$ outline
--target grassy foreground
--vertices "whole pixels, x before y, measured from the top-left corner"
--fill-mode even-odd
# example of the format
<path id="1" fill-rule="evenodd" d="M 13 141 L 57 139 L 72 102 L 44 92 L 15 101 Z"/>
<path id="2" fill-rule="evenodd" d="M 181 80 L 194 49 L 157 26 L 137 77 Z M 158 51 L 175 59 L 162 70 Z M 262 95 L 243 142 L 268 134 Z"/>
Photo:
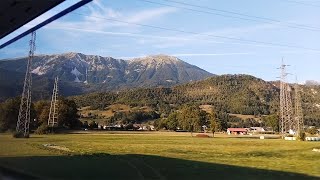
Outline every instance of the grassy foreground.
<path id="1" fill-rule="evenodd" d="M 205 178 L 244 179 L 316 179 L 320 177 L 320 152 L 312 152 L 312 148 L 320 148 L 320 142 L 291 142 L 278 139 L 268 139 L 264 140 L 244 138 L 196 138 L 184 133 L 116 133 L 114 134 L 76 134 L 54 135 L 33 135 L 28 139 L 14 139 L 10 134 L 0 134 L 0 173 L 10 176 L 16 173 L 17 179 L 21 175 L 22 179 L 34 178 L 45 179 L 51 178 L 56 179 L 196 179 Z M 43 146 L 45 144 L 55 144 L 59 150 Z"/>

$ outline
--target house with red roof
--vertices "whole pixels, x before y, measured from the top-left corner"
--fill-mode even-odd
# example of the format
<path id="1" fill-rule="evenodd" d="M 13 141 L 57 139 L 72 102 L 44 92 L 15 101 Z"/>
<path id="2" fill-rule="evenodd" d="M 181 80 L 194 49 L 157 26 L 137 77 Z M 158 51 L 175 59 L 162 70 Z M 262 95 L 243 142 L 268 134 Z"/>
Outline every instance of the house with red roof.
<path id="1" fill-rule="evenodd" d="M 242 135 L 247 134 L 248 130 L 245 128 L 228 128 L 227 131 L 228 135 L 234 134 L 235 135 L 240 135 L 238 134 Z"/>

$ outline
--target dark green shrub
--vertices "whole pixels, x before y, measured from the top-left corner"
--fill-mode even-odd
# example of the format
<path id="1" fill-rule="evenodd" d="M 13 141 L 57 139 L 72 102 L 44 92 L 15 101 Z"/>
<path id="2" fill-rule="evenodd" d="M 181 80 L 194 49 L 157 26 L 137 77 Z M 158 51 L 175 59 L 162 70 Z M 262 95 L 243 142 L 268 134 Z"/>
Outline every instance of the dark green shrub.
<path id="1" fill-rule="evenodd" d="M 29 134 L 28 133 L 25 137 L 24 133 L 20 132 L 14 132 L 13 135 L 14 138 L 29 138 Z"/>
<path id="2" fill-rule="evenodd" d="M 44 124 L 40 126 L 39 126 L 34 133 L 37 134 L 41 134 L 39 135 L 44 134 L 48 134 L 50 129 L 49 129 L 48 125 L 44 125 Z"/>
<path id="3" fill-rule="evenodd" d="M 307 131 L 309 134 L 314 135 L 317 133 L 317 129 L 314 127 L 310 127 L 312 128 L 308 128 Z"/>
<path id="4" fill-rule="evenodd" d="M 304 141 L 306 136 L 305 132 L 299 132 L 298 137 L 299 140 Z"/>

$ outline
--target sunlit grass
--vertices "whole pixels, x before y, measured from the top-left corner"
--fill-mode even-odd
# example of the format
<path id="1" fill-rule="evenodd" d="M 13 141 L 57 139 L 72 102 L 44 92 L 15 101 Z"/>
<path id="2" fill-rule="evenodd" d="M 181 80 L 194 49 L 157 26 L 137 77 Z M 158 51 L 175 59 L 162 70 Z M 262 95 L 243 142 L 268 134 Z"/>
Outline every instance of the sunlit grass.
<path id="1" fill-rule="evenodd" d="M 11 135 L 5 134 L 0 134 L 0 164 L 3 157 L 44 156 L 67 156 L 68 153 L 60 152 L 43 147 L 43 144 L 53 144 L 69 148 L 75 154 L 92 154 L 101 153 L 115 155 L 136 154 L 151 155 L 210 163 L 214 163 L 232 165 L 262 169 L 299 173 L 316 176 L 320 176 L 320 153 L 311 151 L 314 148 L 320 148 L 320 142 L 314 142 L 286 141 L 279 139 L 268 139 L 264 140 L 244 138 L 200 138 L 192 137 L 187 133 L 183 134 L 173 133 L 161 133 L 133 134 L 126 133 L 124 134 L 78 134 L 56 135 L 33 135 L 28 139 L 14 139 Z M 6 158 L 6 163 L 13 165 L 20 162 L 9 163 L 10 159 Z"/>

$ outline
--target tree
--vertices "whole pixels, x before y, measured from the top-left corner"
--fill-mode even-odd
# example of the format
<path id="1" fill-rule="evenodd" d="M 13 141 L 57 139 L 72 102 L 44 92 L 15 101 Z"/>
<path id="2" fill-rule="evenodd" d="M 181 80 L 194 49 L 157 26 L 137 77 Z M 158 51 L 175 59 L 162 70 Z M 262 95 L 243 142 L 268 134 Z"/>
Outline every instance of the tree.
<path id="1" fill-rule="evenodd" d="M 91 121 L 89 124 L 89 128 L 91 129 L 95 129 L 98 128 L 98 124 L 94 121 Z"/>
<path id="2" fill-rule="evenodd" d="M 7 131 L 15 131 L 16 128 L 19 111 L 20 105 L 20 97 L 16 97 L 16 98 L 9 99 L 0 105 L 0 132 Z M 35 118 L 36 112 L 35 114 L 34 106 L 35 105 L 31 104 L 30 115 L 30 129 L 33 129 L 35 125 L 35 122 L 33 121 Z"/>
<path id="3" fill-rule="evenodd" d="M 191 132 L 191 136 L 193 135 L 193 131 L 197 131 L 201 130 L 201 125 L 200 110 L 198 106 L 194 105 L 186 105 L 179 110 L 178 118 L 179 126 L 180 126 L 185 130 L 189 130 L 187 131 Z"/>
<path id="4" fill-rule="evenodd" d="M 214 138 L 214 133 L 217 131 L 221 131 L 222 127 L 221 122 L 217 118 L 214 112 L 211 113 L 207 115 L 210 123 L 210 130 L 212 131 L 213 135 Z"/>
<path id="5" fill-rule="evenodd" d="M 3 132 L 8 130 L 13 131 L 15 130 L 17 124 L 17 120 L 19 112 L 20 102 L 20 98 L 11 98 L 13 99 L 9 99 L 0 105 L 0 131 Z"/>
<path id="6" fill-rule="evenodd" d="M 317 129 L 314 127 L 309 128 L 307 129 L 307 133 L 312 134 L 310 135 L 315 135 L 317 133 Z"/>
<path id="7" fill-rule="evenodd" d="M 178 118 L 177 120 L 178 113 L 176 112 L 174 112 L 170 114 L 166 120 L 166 125 L 167 129 L 172 130 L 176 130 L 178 126 Z"/>
<path id="8" fill-rule="evenodd" d="M 49 115 L 50 111 L 50 103 L 49 101 L 45 101 L 41 100 L 43 101 L 39 101 L 34 104 L 36 115 L 37 125 L 39 126 L 43 124 L 47 124 L 48 122 Z"/>
<path id="9" fill-rule="evenodd" d="M 89 127 L 88 121 L 84 121 L 82 127 L 86 129 L 90 128 Z"/>
<path id="10" fill-rule="evenodd" d="M 272 128 L 272 130 L 278 132 L 279 130 L 279 119 L 278 115 L 274 114 L 273 114 L 262 118 L 263 122 L 264 120 L 265 125 Z"/>
<path id="11" fill-rule="evenodd" d="M 58 105 L 58 126 L 71 128 L 80 127 L 81 123 L 78 118 L 79 118 L 78 114 L 78 111 L 76 103 L 72 100 L 67 99 L 63 98 L 59 98 Z"/>
<path id="12" fill-rule="evenodd" d="M 208 113 L 206 111 L 200 110 L 199 115 L 199 120 L 200 120 L 199 124 L 201 128 L 202 131 L 202 127 L 205 126 L 203 125 L 208 126 L 208 121 L 209 123 L 208 117 Z"/>

